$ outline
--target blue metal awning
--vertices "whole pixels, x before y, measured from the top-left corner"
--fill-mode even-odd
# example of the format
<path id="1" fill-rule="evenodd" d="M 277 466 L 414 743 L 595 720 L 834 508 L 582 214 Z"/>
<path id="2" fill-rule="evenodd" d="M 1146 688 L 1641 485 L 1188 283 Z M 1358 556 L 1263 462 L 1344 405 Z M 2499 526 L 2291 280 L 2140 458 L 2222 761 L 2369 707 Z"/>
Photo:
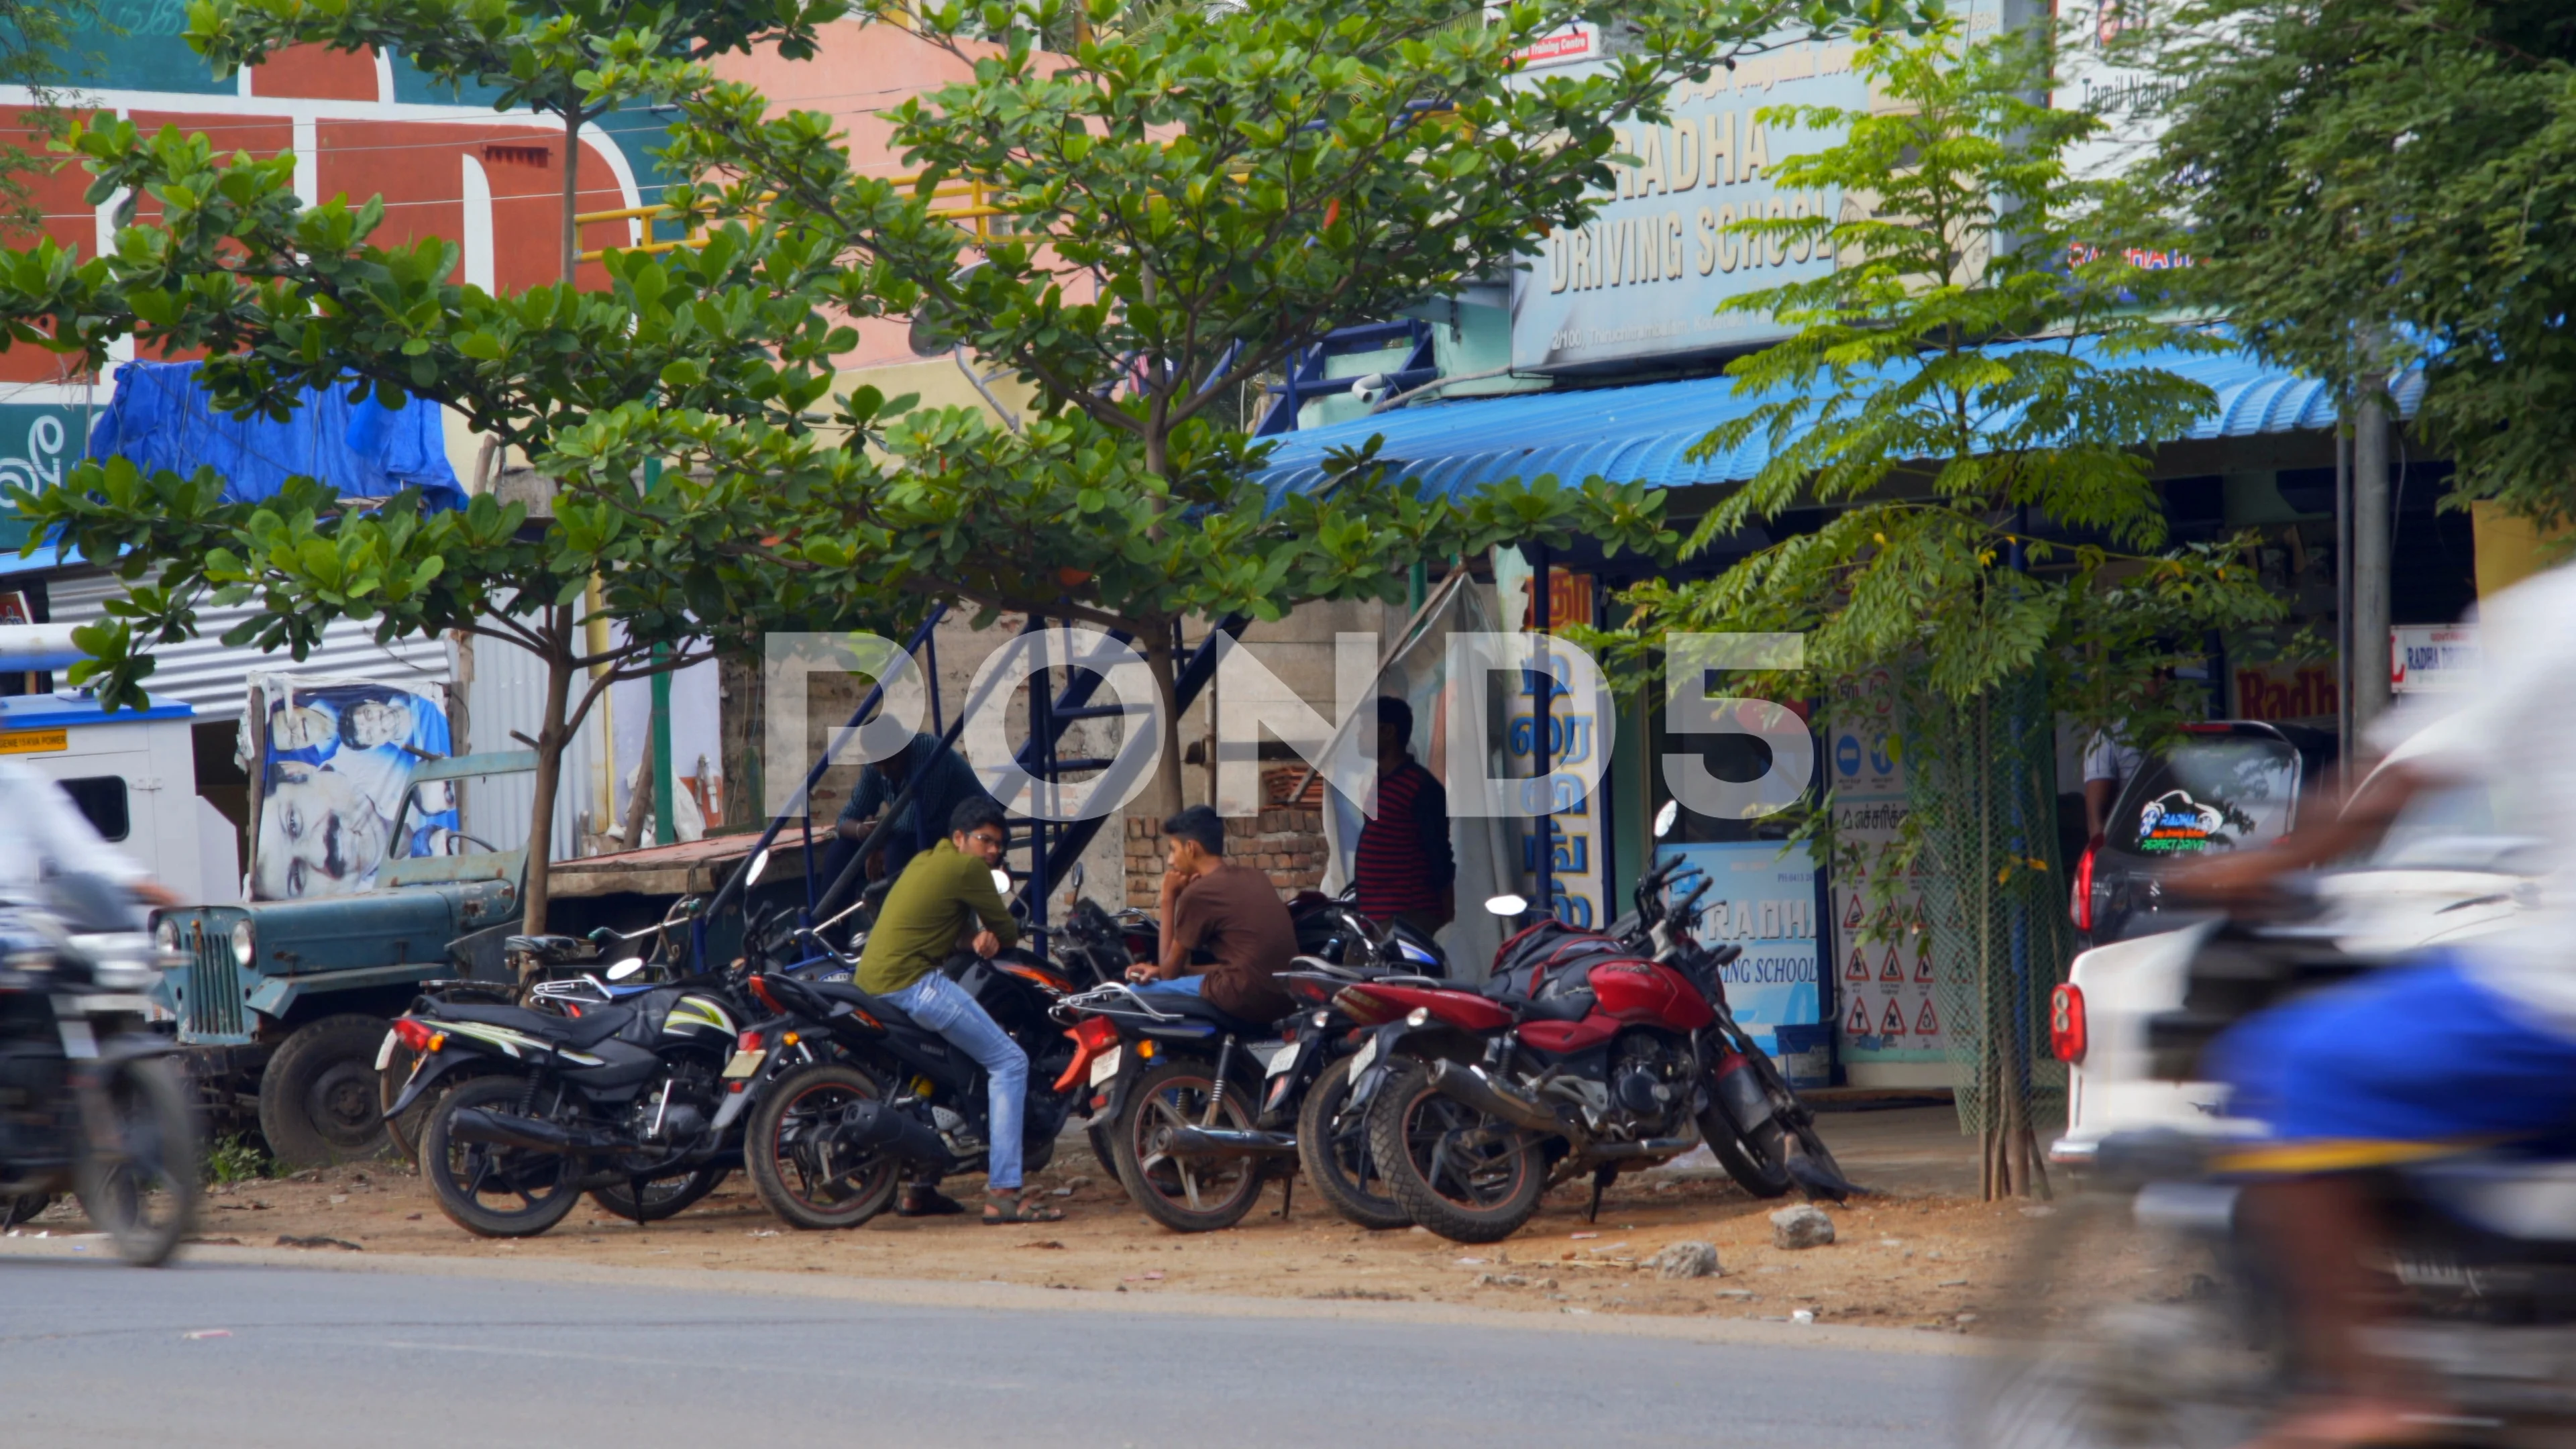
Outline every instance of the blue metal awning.
<path id="1" fill-rule="evenodd" d="M 1273 498 L 1319 486 L 1327 452 L 1383 436 L 1381 455 L 1400 475 L 1419 479 L 1426 492 L 1459 497 L 1515 477 L 1553 476 L 1570 485 L 1598 476 L 1614 482 L 1680 487 L 1750 479 L 1770 460 L 1771 448 L 1759 434 L 1723 454 L 1696 461 L 1686 455 L 1716 427 L 1754 412 L 1766 398 L 1738 396 L 1732 378 L 1716 376 L 1674 382 L 1510 395 L 1417 405 L 1281 437 L 1263 477 Z M 2331 429 L 2336 420 L 2335 396 L 2327 383 L 2263 364 L 2244 352 L 2209 354 L 2174 349 L 2123 358 L 2121 366 L 2153 366 L 2202 383 L 2217 395 L 2217 408 L 2177 442 Z M 2403 416 L 2412 417 L 2423 391 L 2418 371 L 2401 378 L 2394 390 Z"/>

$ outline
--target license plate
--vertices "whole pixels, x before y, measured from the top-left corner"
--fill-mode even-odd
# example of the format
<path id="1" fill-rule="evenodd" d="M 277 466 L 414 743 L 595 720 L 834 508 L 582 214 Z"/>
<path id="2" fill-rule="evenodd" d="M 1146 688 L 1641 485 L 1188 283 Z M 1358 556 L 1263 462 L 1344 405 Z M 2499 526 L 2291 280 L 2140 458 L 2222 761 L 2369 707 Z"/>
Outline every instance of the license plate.
<path id="1" fill-rule="evenodd" d="M 1114 1078 L 1120 1069 L 1124 1047 L 1113 1047 L 1094 1059 L 1090 1066 L 1089 1081 L 1092 1086 L 1097 1086 Z"/>
<path id="2" fill-rule="evenodd" d="M 1373 1036 L 1358 1049 L 1354 1056 L 1349 1076 L 1354 1082 L 1366 1070 L 1375 1059 L 1378 1049 L 1378 1039 Z"/>
<path id="3" fill-rule="evenodd" d="M 1272 1056 L 1265 1073 L 1265 1077 L 1277 1077 L 1287 1073 L 1294 1068 L 1303 1049 L 1303 1043 L 1291 1043 L 1284 1046 Z"/>
<path id="4" fill-rule="evenodd" d="M 747 1078 L 756 1072 L 768 1054 L 765 1049 L 739 1050 L 731 1058 L 722 1074 L 725 1079 L 736 1079 Z"/>
<path id="5" fill-rule="evenodd" d="M 389 1030 L 383 1039 L 375 1060 L 375 1070 L 382 1073 L 390 1066 L 399 1038 L 396 1032 Z"/>

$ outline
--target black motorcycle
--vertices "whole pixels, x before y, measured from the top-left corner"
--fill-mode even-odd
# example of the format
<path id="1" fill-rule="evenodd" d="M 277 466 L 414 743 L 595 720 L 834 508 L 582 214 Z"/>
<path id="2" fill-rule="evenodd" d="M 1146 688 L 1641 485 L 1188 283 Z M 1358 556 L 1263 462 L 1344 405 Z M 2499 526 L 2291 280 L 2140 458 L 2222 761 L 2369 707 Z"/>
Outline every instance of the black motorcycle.
<path id="1" fill-rule="evenodd" d="M 200 1144 L 186 1094 L 168 1059 L 169 1040 L 148 1031 L 149 990 L 164 968 L 123 889 L 103 880 L 70 876 L 48 883 L 49 908 L 24 903 L 0 909 L 0 1230 L 32 1217 L 61 1191 L 75 1191 L 93 1225 L 108 1235 L 127 1262 L 149 1266 L 165 1262 L 194 1224 L 202 1193 Z"/>
<path id="2" fill-rule="evenodd" d="M 390 1116 L 437 1092 L 421 1132 L 420 1165 L 442 1212 L 478 1236 L 518 1237 L 542 1233 L 561 1221 L 584 1191 L 623 1187 L 639 1203 L 651 1200 L 655 1183 L 724 1169 L 730 1128 L 741 1112 L 721 1076 L 736 1047 L 743 1010 L 725 985 L 659 985 L 615 1001 L 559 1001 L 560 1010 L 428 996 L 392 1025 L 395 1035 L 417 1060 Z"/>
<path id="3" fill-rule="evenodd" d="M 848 983 L 766 971 L 750 977 L 746 989 L 771 1015 L 743 1035 L 742 1049 L 726 1067 L 727 1091 L 752 1102 L 741 1151 L 755 1189 L 779 1219 L 804 1230 L 857 1227 L 885 1209 L 906 1174 L 928 1177 L 981 1169 L 989 1153 L 988 1075 L 973 1058 L 890 1003 Z M 1029 1056 L 1021 1138 L 1025 1172 L 1042 1171 L 1078 1097 L 1064 1079 L 1074 1054 L 1048 1009 L 1077 985 L 1066 970 L 1015 952 L 988 959 L 961 953 L 942 967 Z M 826 954 L 833 948 L 809 934 L 808 944 Z"/>

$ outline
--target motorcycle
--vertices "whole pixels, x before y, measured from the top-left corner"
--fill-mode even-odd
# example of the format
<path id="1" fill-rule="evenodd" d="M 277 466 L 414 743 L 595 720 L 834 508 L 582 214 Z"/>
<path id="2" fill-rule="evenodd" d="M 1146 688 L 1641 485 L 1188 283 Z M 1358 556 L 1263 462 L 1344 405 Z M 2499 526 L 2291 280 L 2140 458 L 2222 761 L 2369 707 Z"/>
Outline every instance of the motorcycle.
<path id="1" fill-rule="evenodd" d="M 781 1220 L 804 1230 L 855 1228 L 885 1209 L 905 1172 L 979 1171 L 989 1151 L 989 1078 L 979 1063 L 895 1006 L 851 984 L 766 971 L 749 977 L 746 991 L 773 1015 L 743 1033 L 725 1072 L 728 1095 L 753 1102 L 744 1136 L 743 1158 L 757 1193 Z M 942 967 L 1030 1057 L 1021 1136 L 1025 1172 L 1043 1170 L 1078 1097 L 1058 1080 L 1072 1055 L 1048 1016 L 1051 1006 L 1074 989 L 1078 978 L 1060 967 L 1007 952 L 991 959 L 963 955 Z M 857 960 L 808 933 L 805 943 L 853 968 Z"/>
<path id="2" fill-rule="evenodd" d="M 69 1189 L 127 1262 L 150 1267 L 165 1262 L 194 1224 L 202 1195 L 200 1143 L 186 1093 L 167 1059 L 169 1042 L 148 1030 L 148 990 L 174 962 L 155 950 L 124 888 L 103 879 L 67 875 L 48 883 L 49 904 L 0 907 L 0 1231 L 41 1212 L 54 1195 Z"/>
<path id="3" fill-rule="evenodd" d="M 436 1093 L 421 1130 L 420 1166 L 443 1213 L 472 1233 L 497 1237 L 536 1236 L 560 1222 L 583 1192 L 623 1187 L 638 1207 L 653 1199 L 653 1183 L 688 1179 L 663 1193 L 709 1188 L 725 1171 L 728 1134 L 742 1110 L 719 1078 L 733 1051 L 743 1008 L 721 985 L 658 985 L 613 1002 L 565 1002 L 560 1012 L 445 995 L 425 996 L 391 1026 L 393 1037 L 416 1058 L 389 1117 Z"/>
<path id="4" fill-rule="evenodd" d="M 1802 1186 L 1810 1196 L 1840 1198 L 1851 1190 L 1793 1090 L 1728 1009 L 1721 970 L 1741 948 L 1703 949 L 1688 928 L 1698 893 L 1675 906 L 1662 900 L 1670 865 L 1639 883 L 1636 924 L 1627 936 L 1582 931 L 1542 918 L 1503 943 L 1492 978 L 1477 991 L 1379 981 L 1346 986 L 1334 999 L 1343 1012 L 1377 1030 L 1355 1057 L 1356 1097 L 1366 1106 L 1370 1145 L 1388 1186 L 1416 1223 L 1455 1241 L 1481 1243 L 1508 1237 L 1527 1222 L 1550 1187 L 1589 1172 L 1595 1216 L 1605 1189 L 1619 1174 L 1664 1164 L 1704 1141 L 1732 1177 L 1757 1197 L 1776 1197 Z M 1528 903 L 1508 894 L 1486 903 L 1497 916 L 1524 916 Z"/>
<path id="5" fill-rule="evenodd" d="M 2151 1128 L 2105 1136 L 2082 1184 L 2044 1223 L 1998 1316 L 2016 1351 L 1999 1358 L 1981 1392 L 1968 1396 L 1975 1443 L 2010 1449 L 2140 1446 L 2144 1449 L 2215 1449 L 2241 1443 L 2312 1387 L 2293 1332 L 2293 1304 L 2241 1208 L 2241 1185 L 2211 1165 L 2245 1124 L 2215 1121 L 2207 1131 Z M 2359 1177 L 2386 1239 L 2371 1267 L 2387 1320 L 2372 1336 L 2371 1351 L 2448 1407 L 2422 1442 L 2464 1448 L 2565 1442 L 2576 1429 L 2576 1135 L 2565 1134 L 2380 1170 Z M 2147 1039 L 2159 1080 L 2197 1080 L 2200 1052 L 2228 1026 L 2292 995 L 2330 987 L 2382 964 L 2344 952 L 2331 929 L 2303 920 L 2232 920 L 2191 927 L 2165 938 L 2187 985 L 2183 1008 L 2150 1019 Z M 2074 1020 L 2054 1021 L 2059 1051 L 2083 1051 Z"/>

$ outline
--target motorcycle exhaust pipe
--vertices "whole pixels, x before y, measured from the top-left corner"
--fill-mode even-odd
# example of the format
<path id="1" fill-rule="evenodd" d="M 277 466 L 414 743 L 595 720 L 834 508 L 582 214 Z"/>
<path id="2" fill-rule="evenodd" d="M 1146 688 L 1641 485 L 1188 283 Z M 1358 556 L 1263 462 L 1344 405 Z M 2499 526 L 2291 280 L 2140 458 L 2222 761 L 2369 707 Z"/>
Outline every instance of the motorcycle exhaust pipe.
<path id="1" fill-rule="evenodd" d="M 1298 1147 L 1292 1133 L 1182 1126 L 1172 1130 L 1166 1141 L 1166 1151 L 1175 1156 L 1234 1157 L 1279 1157 L 1293 1155 Z"/>
<path id="2" fill-rule="evenodd" d="M 1629 1142 L 1598 1143 L 1585 1150 L 1584 1157 L 1587 1162 L 1604 1162 L 1649 1157 L 1677 1155 L 1695 1145 L 1699 1139 L 1690 1135 Z"/>
<path id="3" fill-rule="evenodd" d="M 945 1142 L 931 1129 L 906 1113 L 870 1099 L 852 1104 L 833 1133 L 832 1144 L 836 1151 L 853 1154 L 882 1152 L 913 1161 L 945 1167 L 952 1159 Z"/>
<path id="4" fill-rule="evenodd" d="M 1433 1063 L 1428 1079 L 1435 1090 L 1483 1114 L 1535 1132 L 1565 1136 L 1579 1144 L 1588 1136 L 1541 1104 L 1497 1084 L 1479 1069 L 1446 1060 Z"/>
<path id="5" fill-rule="evenodd" d="M 552 1122 L 476 1108 L 462 1108 L 453 1114 L 449 1128 L 452 1140 L 506 1146 L 541 1152 L 568 1155 L 608 1150 L 617 1145 L 595 1133 L 568 1128 Z"/>

